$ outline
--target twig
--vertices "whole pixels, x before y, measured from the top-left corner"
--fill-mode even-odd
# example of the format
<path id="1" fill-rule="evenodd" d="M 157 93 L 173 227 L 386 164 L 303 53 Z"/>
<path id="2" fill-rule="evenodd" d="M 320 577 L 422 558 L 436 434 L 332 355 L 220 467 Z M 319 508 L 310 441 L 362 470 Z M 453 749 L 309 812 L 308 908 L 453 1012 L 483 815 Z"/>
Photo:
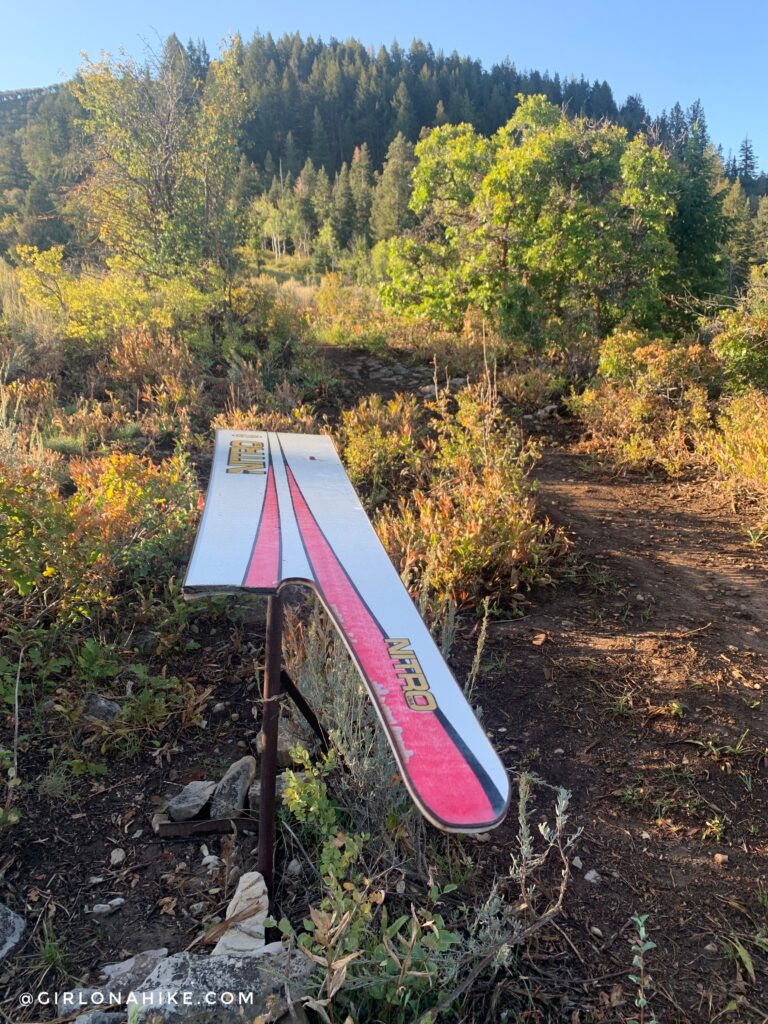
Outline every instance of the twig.
<path id="1" fill-rule="evenodd" d="M 674 639 L 679 639 L 700 633 L 710 628 L 714 622 L 710 622 L 697 628 L 680 632 L 670 630 L 666 631 L 650 633 L 648 635 L 663 637 Z"/>

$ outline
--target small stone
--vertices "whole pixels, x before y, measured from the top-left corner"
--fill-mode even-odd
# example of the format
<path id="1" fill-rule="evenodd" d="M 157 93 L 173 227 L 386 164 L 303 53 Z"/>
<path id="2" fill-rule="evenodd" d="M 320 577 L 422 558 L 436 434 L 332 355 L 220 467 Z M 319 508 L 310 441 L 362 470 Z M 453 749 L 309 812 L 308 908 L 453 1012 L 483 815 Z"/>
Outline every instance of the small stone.
<path id="1" fill-rule="evenodd" d="M 564 749 L 560 747 L 558 747 L 552 752 L 556 755 L 564 755 L 565 753 Z"/>
<path id="2" fill-rule="evenodd" d="M 116 898 L 106 903 L 101 903 L 93 905 L 91 912 L 93 916 L 109 916 L 115 912 L 124 905 L 125 901 L 123 898 Z"/>
<path id="3" fill-rule="evenodd" d="M 234 896 L 228 905 L 225 919 L 238 918 L 237 923 L 233 924 L 224 934 L 213 949 L 211 956 L 247 956 L 263 948 L 265 944 L 265 933 L 264 924 L 269 908 L 269 898 L 263 876 L 258 872 L 247 872 L 241 878 Z"/>
<path id="4" fill-rule="evenodd" d="M 92 693 L 87 696 L 85 708 L 83 713 L 85 718 L 96 722 L 107 723 L 112 721 L 117 718 L 121 710 L 120 704 L 115 701 L 98 694 Z"/>
<path id="5" fill-rule="evenodd" d="M 212 709 L 212 714 L 221 714 L 226 710 L 227 706 L 226 702 L 217 702 Z"/>
<path id="6" fill-rule="evenodd" d="M 591 883 L 596 884 L 600 883 L 602 879 L 599 873 L 594 869 L 592 869 L 585 873 L 584 878 L 587 881 Z"/>
<path id="7" fill-rule="evenodd" d="M 0 903 L 0 961 L 18 945 L 26 927 L 24 919 Z"/>
<path id="8" fill-rule="evenodd" d="M 302 869 L 300 861 L 296 858 L 292 858 L 286 866 L 286 872 L 289 876 L 296 877 L 302 873 Z"/>
<path id="9" fill-rule="evenodd" d="M 248 745 L 245 741 L 241 740 L 239 740 L 236 744 L 237 749 L 242 750 L 246 750 L 248 749 Z"/>
<path id="10" fill-rule="evenodd" d="M 714 862 L 717 866 L 722 867 L 728 864 L 729 858 L 728 854 L 719 853 L 715 853 L 713 858 Z"/>
<path id="11" fill-rule="evenodd" d="M 189 910 L 190 914 L 195 917 L 203 915 L 206 912 L 208 904 L 204 901 L 200 901 L 190 905 Z"/>
<path id="12" fill-rule="evenodd" d="M 153 814 L 151 821 L 152 830 L 156 834 L 158 834 L 160 830 L 160 825 L 170 823 L 170 817 L 166 811 L 158 811 Z"/>
<path id="13" fill-rule="evenodd" d="M 643 831 L 641 834 L 641 839 L 645 841 L 649 841 L 651 839 L 651 835 L 647 831 Z"/>
<path id="14" fill-rule="evenodd" d="M 578 870 L 582 870 L 583 864 L 579 856 L 575 856 L 572 860 L 573 867 Z"/>
<path id="15" fill-rule="evenodd" d="M 598 938 L 603 938 L 603 933 L 600 928 L 595 926 L 591 926 L 589 930 L 592 935 Z"/>
<path id="16" fill-rule="evenodd" d="M 187 784 L 168 804 L 167 813 L 173 821 L 180 822 L 192 819 L 199 813 L 212 797 L 216 788 L 216 783 L 212 781 L 194 781 Z"/>
<path id="17" fill-rule="evenodd" d="M 719 953 L 719 949 L 716 943 L 710 941 L 704 948 L 704 952 L 710 955 L 716 955 Z"/>
<path id="18" fill-rule="evenodd" d="M 126 852 L 123 848 L 116 847 L 111 851 L 110 858 L 110 865 L 113 867 L 119 867 L 126 859 Z"/>
<path id="19" fill-rule="evenodd" d="M 211 819 L 217 819 L 238 816 L 245 804 L 249 788 L 253 782 L 256 774 L 257 766 L 255 758 L 251 755 L 247 755 L 231 765 L 215 789 L 211 805 Z"/>

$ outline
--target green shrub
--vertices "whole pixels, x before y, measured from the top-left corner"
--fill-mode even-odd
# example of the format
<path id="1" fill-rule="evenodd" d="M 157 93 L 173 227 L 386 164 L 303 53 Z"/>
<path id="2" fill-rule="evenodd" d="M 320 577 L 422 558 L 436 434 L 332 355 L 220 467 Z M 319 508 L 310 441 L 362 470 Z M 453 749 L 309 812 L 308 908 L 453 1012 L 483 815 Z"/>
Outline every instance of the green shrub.
<path id="1" fill-rule="evenodd" d="M 749 290 L 736 308 L 722 315 L 723 329 L 713 340 L 713 349 L 724 362 L 731 381 L 739 386 L 752 384 L 768 388 L 768 266 L 753 269 Z"/>
<path id="2" fill-rule="evenodd" d="M 718 414 L 715 430 L 706 435 L 705 450 L 723 478 L 730 482 L 734 489 L 760 502 L 768 515 L 768 395 L 755 389 L 750 389 L 726 401 Z"/>
<path id="3" fill-rule="evenodd" d="M 427 424 L 423 413 L 415 398 L 399 395 L 385 402 L 378 394 L 361 400 L 354 408 L 343 412 L 338 437 L 346 468 L 352 482 L 364 494 L 371 510 L 387 500 L 407 494 L 416 484 L 424 482 L 429 463 L 424 444 L 427 434 Z"/>
<path id="4" fill-rule="evenodd" d="M 453 398 L 445 394 L 431 407 L 430 437 L 423 444 L 430 457 L 428 482 L 400 499 L 398 505 L 384 508 L 374 522 L 384 545 L 403 574 L 411 578 L 417 589 L 426 589 L 440 601 L 451 600 L 458 605 L 475 603 L 485 595 L 501 605 L 514 606 L 519 585 L 551 581 L 550 568 L 564 550 L 564 538 L 538 517 L 528 475 L 538 456 L 535 447 L 523 440 L 518 428 L 502 415 L 496 390 L 488 385 L 465 389 Z"/>

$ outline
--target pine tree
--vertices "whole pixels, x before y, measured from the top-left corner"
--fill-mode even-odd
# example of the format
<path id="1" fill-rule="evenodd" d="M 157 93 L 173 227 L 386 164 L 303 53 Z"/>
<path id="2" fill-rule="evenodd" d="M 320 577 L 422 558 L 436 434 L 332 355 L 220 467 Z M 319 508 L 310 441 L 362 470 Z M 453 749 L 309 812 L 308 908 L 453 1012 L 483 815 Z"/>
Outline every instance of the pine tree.
<path id="1" fill-rule="evenodd" d="M 754 223 L 755 249 L 757 262 L 761 264 L 768 263 L 768 195 L 764 195 L 759 198 L 757 211 Z"/>
<path id="2" fill-rule="evenodd" d="M 356 147 L 353 155 L 350 173 L 350 184 L 354 205 L 354 232 L 358 237 L 367 239 L 369 235 L 370 218 L 373 196 L 373 178 L 370 154 L 367 143 L 363 143 L 361 147 Z"/>
<path id="3" fill-rule="evenodd" d="M 331 187 L 328 175 L 325 167 L 320 167 L 316 174 L 314 185 L 314 190 L 311 199 L 312 205 L 316 215 L 318 223 L 322 224 L 326 221 L 330 214 L 331 204 Z"/>
<path id="4" fill-rule="evenodd" d="M 298 173 L 301 165 L 300 158 L 300 154 L 292 131 L 288 131 L 282 155 L 283 173 L 289 173 L 295 177 Z"/>
<path id="5" fill-rule="evenodd" d="M 48 249 L 53 245 L 66 243 L 69 235 L 65 225 L 59 216 L 47 190 L 40 181 L 34 180 L 30 186 L 26 194 L 23 216 L 19 231 L 19 241 L 24 244 L 36 246 L 41 249 Z"/>
<path id="6" fill-rule="evenodd" d="M 649 119 L 648 114 L 639 95 L 633 95 L 628 97 L 619 112 L 619 123 L 627 129 L 628 134 L 631 138 L 643 131 Z"/>
<path id="7" fill-rule="evenodd" d="M 741 181 L 737 180 L 730 188 L 724 199 L 723 210 L 727 226 L 727 234 L 725 249 L 729 265 L 729 284 L 731 294 L 737 294 L 743 291 L 748 283 L 750 270 L 757 257 L 754 227 L 751 216 L 749 200 L 742 186 Z"/>
<path id="8" fill-rule="evenodd" d="M 708 299 L 722 292 L 724 281 L 721 255 L 725 232 L 723 209 L 724 194 L 720 159 L 707 144 L 700 125 L 692 124 L 688 131 L 684 146 L 671 159 L 677 176 L 677 201 L 669 232 L 677 253 L 676 290 L 698 299 Z"/>
<path id="9" fill-rule="evenodd" d="M 310 155 L 316 168 L 323 168 L 327 170 L 333 166 L 328 133 L 319 109 L 315 106 L 312 119 Z"/>
<path id="10" fill-rule="evenodd" d="M 757 173 L 757 162 L 752 141 L 746 136 L 739 148 L 738 171 L 739 180 L 744 189 L 749 193 L 754 183 Z"/>
<path id="11" fill-rule="evenodd" d="M 398 134 L 388 148 L 386 161 L 374 193 L 371 214 L 371 228 L 374 239 L 380 241 L 400 234 L 413 223 L 413 215 L 409 206 L 411 190 L 411 174 L 415 164 L 412 146 L 402 134 Z"/>
<path id="12" fill-rule="evenodd" d="M 346 248 L 353 235 L 355 226 L 355 204 L 350 182 L 349 167 L 344 163 L 336 179 L 333 190 L 331 206 L 330 222 L 337 242 L 342 248 Z"/>
<path id="13" fill-rule="evenodd" d="M 410 95 L 405 82 L 401 82 L 397 89 L 391 103 L 395 112 L 394 131 L 411 141 L 415 141 L 418 135 L 419 127 Z"/>

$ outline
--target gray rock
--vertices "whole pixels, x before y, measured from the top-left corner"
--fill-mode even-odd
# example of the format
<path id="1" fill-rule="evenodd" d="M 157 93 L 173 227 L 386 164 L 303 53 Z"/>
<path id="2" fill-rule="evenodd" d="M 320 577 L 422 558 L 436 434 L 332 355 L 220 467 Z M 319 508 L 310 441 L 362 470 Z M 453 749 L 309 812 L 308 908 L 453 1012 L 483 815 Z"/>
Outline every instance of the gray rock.
<path id="1" fill-rule="evenodd" d="M 275 950 L 271 955 L 238 957 L 198 955 L 186 952 L 179 953 L 161 962 L 135 994 L 139 1024 L 241 1024 L 244 1018 L 252 1020 L 262 1014 L 274 1021 L 291 1021 L 285 993 L 286 985 L 293 1003 L 298 1003 L 305 992 L 314 965 L 298 951 Z M 168 1005 L 168 992 L 190 993 L 186 998 L 187 1005 Z M 210 993 L 225 994 L 234 993 L 235 999 L 231 1005 L 211 1001 Z M 298 1005 L 295 1010 L 295 1021 L 306 1021 Z M 238 1007 L 238 997 L 248 1002 Z"/>
<path id="2" fill-rule="evenodd" d="M 601 883 L 602 879 L 601 875 L 595 870 L 591 869 L 584 874 L 584 879 L 588 882 L 595 884 Z"/>
<path id="3" fill-rule="evenodd" d="M 277 757 L 277 766 L 285 768 L 290 767 L 296 763 L 289 752 L 298 742 L 305 742 L 300 732 L 288 720 L 280 719 L 278 730 Z M 263 751 L 263 732 L 259 732 L 257 739 L 257 752 L 261 755 Z"/>
<path id="4" fill-rule="evenodd" d="M 250 787 L 248 791 L 248 805 L 252 813 L 258 814 L 260 805 L 261 784 L 260 779 L 256 779 Z M 282 803 L 288 783 L 288 775 L 280 774 L 276 776 L 276 800 L 278 804 Z M 304 778 L 307 773 L 301 772 L 295 772 L 296 778 L 300 780 Z"/>
<path id="5" fill-rule="evenodd" d="M 168 955 L 168 949 L 148 949 L 124 961 L 105 965 L 100 972 L 107 980 L 97 988 L 79 988 L 65 991 L 59 995 L 57 1009 L 59 1016 L 70 1016 L 73 1011 L 88 1007 L 87 1012 L 78 1017 L 77 1021 L 83 1020 L 88 1024 L 112 1024 L 125 1019 L 125 1013 L 115 1006 L 109 1014 L 100 1005 L 109 1005 L 110 996 L 126 994 L 139 988 L 150 974 Z"/>
<path id="6" fill-rule="evenodd" d="M 107 979 L 108 987 L 113 990 L 118 989 L 129 990 L 142 984 L 146 978 L 161 960 L 165 959 L 169 952 L 167 948 L 145 950 L 125 960 L 102 966 L 101 972 Z"/>
<path id="7" fill-rule="evenodd" d="M 197 815 L 213 796 L 216 786 L 215 781 L 193 781 L 186 785 L 169 803 L 166 810 L 172 820 L 178 822 L 190 820 Z"/>
<path id="8" fill-rule="evenodd" d="M 24 919 L 0 903 L 0 961 L 9 954 L 18 944 L 25 930 L 25 923 Z"/>
<path id="9" fill-rule="evenodd" d="M 123 1012 L 111 1013 L 100 1011 L 92 1012 L 80 1015 L 75 1019 L 74 1024 L 123 1024 L 127 1019 Z"/>
<path id="10" fill-rule="evenodd" d="M 256 774 L 257 764 L 255 758 L 249 754 L 232 764 L 216 787 L 213 796 L 210 813 L 212 819 L 226 818 L 239 815 L 245 804 L 249 787 L 253 782 Z"/>
<path id="11" fill-rule="evenodd" d="M 95 693 L 88 694 L 83 714 L 85 718 L 96 722 L 107 723 L 112 721 L 117 718 L 121 710 L 121 705 L 115 701 Z"/>
<path id="12" fill-rule="evenodd" d="M 59 993 L 57 1004 L 57 1014 L 62 1017 L 71 1015 L 76 1010 L 88 1010 L 80 1016 L 89 1016 L 96 1011 L 92 1008 L 92 996 L 98 992 L 101 999 L 101 990 L 90 988 L 77 988 Z"/>

